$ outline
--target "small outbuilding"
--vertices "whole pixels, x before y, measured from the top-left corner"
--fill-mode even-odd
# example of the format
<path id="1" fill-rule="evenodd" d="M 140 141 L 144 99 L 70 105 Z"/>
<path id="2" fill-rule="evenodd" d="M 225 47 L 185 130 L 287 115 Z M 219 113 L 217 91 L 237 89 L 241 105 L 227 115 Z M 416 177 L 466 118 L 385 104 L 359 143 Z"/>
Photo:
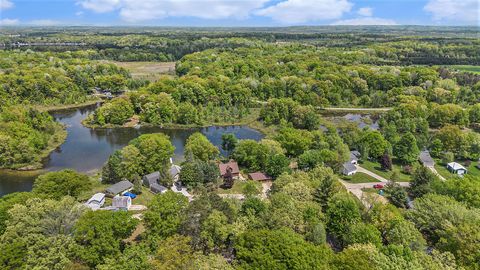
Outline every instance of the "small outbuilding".
<path id="1" fill-rule="evenodd" d="M 93 210 L 96 210 L 100 208 L 104 205 L 105 201 L 105 194 L 103 193 L 95 193 L 85 204 L 85 205 Z"/>
<path id="2" fill-rule="evenodd" d="M 267 181 L 272 180 L 272 178 L 266 174 L 262 172 L 253 172 L 255 173 L 251 173 L 248 175 L 249 179 L 253 180 L 254 181 Z"/>
<path id="3" fill-rule="evenodd" d="M 238 163 L 234 161 L 230 161 L 227 163 L 220 163 L 219 166 L 220 174 L 222 178 L 227 178 L 230 174 L 232 178 L 236 179 L 239 177 L 240 173 L 238 165 Z"/>
<path id="4" fill-rule="evenodd" d="M 133 188 L 133 184 L 129 181 L 127 180 L 123 180 L 113 185 L 106 189 L 106 194 L 113 196 L 129 191 Z"/>
<path id="5" fill-rule="evenodd" d="M 456 162 L 451 162 L 447 164 L 447 169 L 452 173 L 459 175 L 463 175 L 467 173 L 467 169 L 463 166 L 460 164 Z"/>
<path id="6" fill-rule="evenodd" d="M 342 172 L 344 175 L 349 176 L 354 175 L 357 171 L 357 167 L 353 164 L 350 162 L 345 162 L 342 167 Z"/>
<path id="7" fill-rule="evenodd" d="M 424 167 L 431 168 L 433 168 L 435 163 L 429 152 L 430 151 L 425 150 L 423 151 L 421 151 L 419 157 L 420 162 L 422 163 Z"/>
<path id="8" fill-rule="evenodd" d="M 174 182 L 177 182 L 179 180 L 180 170 L 181 172 L 181 167 L 172 163 L 172 164 L 169 170 L 169 173 Z"/>
<path id="9" fill-rule="evenodd" d="M 122 196 L 116 195 L 112 200 L 112 207 L 114 207 L 116 209 L 128 210 L 132 204 L 132 200 L 131 197 L 127 196 Z"/>

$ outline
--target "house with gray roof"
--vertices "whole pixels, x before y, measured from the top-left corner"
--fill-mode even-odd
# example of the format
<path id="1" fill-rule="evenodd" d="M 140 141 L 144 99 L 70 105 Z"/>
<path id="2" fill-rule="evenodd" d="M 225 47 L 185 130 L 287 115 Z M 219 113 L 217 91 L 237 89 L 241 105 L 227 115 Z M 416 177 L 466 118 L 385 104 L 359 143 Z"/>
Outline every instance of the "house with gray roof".
<path id="1" fill-rule="evenodd" d="M 113 196 L 129 191 L 133 188 L 133 184 L 129 181 L 127 180 L 123 180 L 113 185 L 106 189 L 106 194 Z"/>
<path id="2" fill-rule="evenodd" d="M 351 162 L 345 162 L 342 167 L 342 173 L 347 176 L 350 176 L 356 173 L 357 172 L 357 168 L 354 163 L 353 165 Z"/>
<path id="3" fill-rule="evenodd" d="M 103 193 L 95 193 L 85 204 L 86 206 L 93 210 L 96 210 L 100 208 L 104 205 L 105 201 L 105 194 Z"/>
<path id="4" fill-rule="evenodd" d="M 447 164 L 447 169 L 452 173 L 462 176 L 465 174 L 467 174 L 467 169 L 463 166 L 460 164 L 456 162 L 451 162 Z"/>
<path id="5" fill-rule="evenodd" d="M 116 209 L 128 210 L 132 204 L 132 200 L 131 197 L 127 196 L 122 196 L 116 195 L 112 200 L 112 207 L 114 207 Z"/>
<path id="6" fill-rule="evenodd" d="M 157 193 L 165 193 L 168 189 L 165 187 L 159 184 L 160 176 L 160 172 L 157 171 L 147 175 L 143 176 L 143 184 L 148 187 L 149 187 L 150 191 L 156 194 Z"/>
<path id="7" fill-rule="evenodd" d="M 420 162 L 422 163 L 424 167 L 431 168 L 433 168 L 435 163 L 428 150 L 425 150 L 420 152 L 419 157 Z"/>

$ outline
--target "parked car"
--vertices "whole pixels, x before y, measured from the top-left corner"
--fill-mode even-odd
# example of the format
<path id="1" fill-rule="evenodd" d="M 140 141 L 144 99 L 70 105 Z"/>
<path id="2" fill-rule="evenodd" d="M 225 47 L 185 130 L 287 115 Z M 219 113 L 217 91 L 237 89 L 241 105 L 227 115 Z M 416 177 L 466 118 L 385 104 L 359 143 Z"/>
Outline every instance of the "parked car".
<path id="1" fill-rule="evenodd" d="M 373 188 L 378 189 L 383 189 L 384 187 L 384 185 L 380 184 L 375 184 L 373 187 Z"/>
<path id="2" fill-rule="evenodd" d="M 137 196 L 137 195 L 130 192 L 127 192 L 123 194 L 123 196 L 127 196 L 131 198 L 131 199 L 135 199 Z"/>

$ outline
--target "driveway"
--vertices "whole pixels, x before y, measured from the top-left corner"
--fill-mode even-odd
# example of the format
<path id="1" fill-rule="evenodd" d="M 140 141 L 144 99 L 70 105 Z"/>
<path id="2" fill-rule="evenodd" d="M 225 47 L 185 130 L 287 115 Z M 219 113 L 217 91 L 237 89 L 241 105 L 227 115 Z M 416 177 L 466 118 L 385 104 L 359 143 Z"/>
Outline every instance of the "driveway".
<path id="1" fill-rule="evenodd" d="M 358 172 L 364 173 L 380 181 L 381 182 L 387 183 L 390 181 L 385 178 L 366 169 L 358 165 L 356 165 L 357 169 L 357 173 Z"/>
<path id="2" fill-rule="evenodd" d="M 447 180 L 446 179 L 438 173 L 438 171 L 433 167 L 428 167 L 437 177 L 443 181 Z"/>
<path id="3" fill-rule="evenodd" d="M 171 187 L 171 190 L 176 193 L 180 193 L 184 195 L 184 196 L 188 198 L 189 201 L 192 201 L 193 200 L 193 196 L 187 191 L 187 188 L 183 187 L 179 190 L 178 191 L 176 187 L 175 186 L 175 185 Z"/>
<path id="4" fill-rule="evenodd" d="M 382 202 L 387 202 L 385 198 L 386 197 L 384 197 L 378 194 L 366 193 L 361 189 L 368 188 L 373 188 L 374 185 L 379 183 L 349 183 L 343 180 L 339 180 L 345 187 L 345 188 L 355 196 L 363 203 L 365 207 L 369 208 L 373 202 L 381 201 Z M 396 183 L 403 187 L 408 187 L 410 183 L 408 182 L 398 182 Z"/>

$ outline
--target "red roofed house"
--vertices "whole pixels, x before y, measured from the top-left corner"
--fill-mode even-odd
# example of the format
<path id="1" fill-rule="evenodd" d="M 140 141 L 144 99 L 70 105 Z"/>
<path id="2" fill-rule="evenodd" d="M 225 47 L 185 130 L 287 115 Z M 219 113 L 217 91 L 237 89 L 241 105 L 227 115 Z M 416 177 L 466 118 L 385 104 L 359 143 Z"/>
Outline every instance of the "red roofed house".
<path id="1" fill-rule="evenodd" d="M 232 178 L 238 178 L 240 174 L 239 168 L 237 162 L 233 161 L 229 161 L 228 163 L 220 163 L 219 166 L 220 174 L 222 178 L 229 176 L 228 174 L 230 173 Z"/>
<path id="2" fill-rule="evenodd" d="M 262 172 L 254 172 L 249 174 L 249 179 L 256 181 L 263 181 L 272 180 L 272 178 L 264 173 Z"/>

